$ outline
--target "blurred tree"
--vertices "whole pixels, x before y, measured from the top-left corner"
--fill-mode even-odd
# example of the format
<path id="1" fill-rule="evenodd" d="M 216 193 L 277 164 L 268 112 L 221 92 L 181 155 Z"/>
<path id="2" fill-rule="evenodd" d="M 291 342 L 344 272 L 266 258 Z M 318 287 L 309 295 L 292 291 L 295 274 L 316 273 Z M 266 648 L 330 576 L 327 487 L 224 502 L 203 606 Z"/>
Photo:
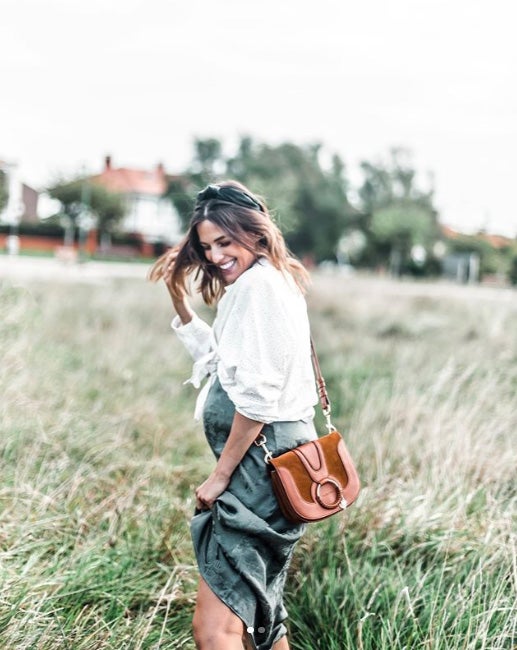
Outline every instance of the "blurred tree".
<path id="1" fill-rule="evenodd" d="M 215 138 L 202 139 L 196 138 L 193 142 L 194 154 L 189 167 L 179 176 L 169 179 L 168 188 L 165 194 L 171 200 L 179 215 L 184 229 L 188 227 L 195 201 L 196 193 L 209 183 L 225 175 L 226 161 L 223 155 L 223 149 L 221 141 Z"/>
<path id="2" fill-rule="evenodd" d="M 268 205 L 273 206 L 273 216 L 284 234 L 289 247 L 299 256 L 311 256 L 317 261 L 330 258 L 335 259 L 337 243 L 348 224 L 354 211 L 347 198 L 347 183 L 344 164 L 338 156 L 333 156 L 328 167 L 324 168 L 321 163 L 324 153 L 320 144 L 313 144 L 301 146 L 289 142 L 274 146 L 253 142 L 250 136 L 242 137 L 236 155 L 227 162 L 228 175 L 240 180 L 266 198 Z"/>
<path id="3" fill-rule="evenodd" d="M 203 180 L 201 184 L 205 185 L 222 171 L 225 166 L 225 162 L 223 156 L 223 149 L 221 141 L 215 138 L 201 139 L 197 137 L 194 141 L 194 157 L 191 168 L 191 175 L 197 175 Z"/>
<path id="4" fill-rule="evenodd" d="M 0 213 L 4 209 L 7 204 L 9 195 L 8 188 L 8 180 L 7 175 L 4 171 L 0 169 Z"/>
<path id="5" fill-rule="evenodd" d="M 390 204 L 394 198 L 393 194 L 392 179 L 389 171 L 382 166 L 371 163 L 367 161 L 363 161 L 360 166 L 363 174 L 363 182 L 358 192 L 363 210 L 367 214 L 372 214 L 373 210 L 379 207 L 383 207 Z"/>
<path id="6" fill-rule="evenodd" d="M 168 193 L 186 226 L 190 218 L 195 193 L 205 185 L 223 178 L 233 178 L 242 182 L 256 193 L 264 197 L 272 209 L 273 217 L 285 236 L 288 244 L 297 255 L 309 255 L 316 259 L 335 258 L 337 243 L 354 212 L 347 199 L 347 184 L 344 165 L 338 156 L 333 157 L 327 170 L 321 164 L 322 153 L 320 144 L 300 146 L 287 142 L 276 146 L 255 142 L 250 136 L 242 136 L 234 156 L 225 156 L 221 142 L 215 139 L 195 140 L 193 161 L 181 179 L 170 180 Z"/>
<path id="7" fill-rule="evenodd" d="M 172 202 L 180 218 L 183 229 L 186 230 L 190 220 L 195 200 L 194 199 L 196 193 L 202 185 L 198 185 L 186 172 L 184 175 L 169 179 L 168 183 L 168 187 L 165 194 Z"/>
<path id="8" fill-rule="evenodd" d="M 388 264 L 393 273 L 397 275 L 404 271 L 423 272 L 435 264 L 433 249 L 441 236 L 438 221 L 438 214 L 434 206 L 434 190 L 431 178 L 430 187 L 427 191 L 421 190 L 416 181 L 416 171 L 413 166 L 410 153 L 406 149 L 395 148 L 390 151 L 389 161 L 374 164 L 363 160 L 361 165 L 363 180 L 358 192 L 364 216 L 364 224 L 371 241 L 366 249 L 368 255 L 378 263 Z"/>
<path id="9" fill-rule="evenodd" d="M 510 263 L 509 276 L 510 283 L 514 286 L 517 286 L 517 252 L 512 258 Z"/>
<path id="10" fill-rule="evenodd" d="M 81 225 L 81 219 L 92 217 L 95 221 L 95 227 L 102 233 L 112 233 L 125 213 L 125 205 L 121 196 L 112 192 L 83 178 L 78 178 L 71 180 L 58 182 L 47 189 L 50 196 L 60 201 L 64 215 L 68 218 L 74 230 Z"/>
<path id="11" fill-rule="evenodd" d="M 389 262 L 391 272 L 395 275 L 399 275 L 403 269 L 403 265 L 410 263 L 423 266 L 427 260 L 427 257 L 438 237 L 437 225 L 431 212 L 418 204 L 410 201 L 400 201 L 374 211 L 372 215 L 370 229 L 376 240 L 381 243 L 389 245 L 390 255 Z"/>
<path id="12" fill-rule="evenodd" d="M 337 245 L 345 230 L 352 220 L 353 210 L 348 201 L 347 196 L 348 184 L 345 177 L 345 167 L 339 156 L 334 155 L 329 170 L 323 170 L 320 165 L 318 157 L 319 147 L 309 152 L 298 192 L 296 206 L 299 216 L 298 227 L 288 238 L 293 249 L 308 253 L 312 251 L 317 260 L 336 257 Z"/>
<path id="13" fill-rule="evenodd" d="M 399 147 L 390 149 L 388 160 L 375 163 L 363 161 L 361 165 L 363 180 L 358 192 L 363 210 L 370 215 L 375 209 L 386 206 L 398 201 L 410 201 L 426 207 L 433 211 L 434 189 L 432 175 L 429 179 L 429 188 L 426 192 L 418 186 L 416 181 L 417 175 L 413 165 L 411 153 L 407 149 Z"/>

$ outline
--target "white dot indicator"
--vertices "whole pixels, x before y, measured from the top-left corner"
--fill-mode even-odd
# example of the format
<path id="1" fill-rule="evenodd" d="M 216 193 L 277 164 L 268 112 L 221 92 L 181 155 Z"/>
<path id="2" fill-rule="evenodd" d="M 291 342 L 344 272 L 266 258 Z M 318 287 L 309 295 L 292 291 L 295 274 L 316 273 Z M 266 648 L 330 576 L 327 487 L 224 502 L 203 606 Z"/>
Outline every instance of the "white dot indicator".
<path id="1" fill-rule="evenodd" d="M 247 626 L 247 631 L 249 634 L 253 634 L 254 630 L 255 629 L 251 626 L 249 626 L 248 628 Z"/>

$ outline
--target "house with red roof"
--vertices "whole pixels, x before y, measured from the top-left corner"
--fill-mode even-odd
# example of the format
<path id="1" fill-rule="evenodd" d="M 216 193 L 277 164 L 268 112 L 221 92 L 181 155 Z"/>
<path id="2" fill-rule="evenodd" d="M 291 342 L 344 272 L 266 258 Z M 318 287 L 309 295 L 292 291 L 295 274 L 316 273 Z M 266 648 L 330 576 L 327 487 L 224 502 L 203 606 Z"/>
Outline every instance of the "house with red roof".
<path id="1" fill-rule="evenodd" d="M 181 224 L 178 214 L 169 198 L 165 197 L 169 178 L 160 162 L 154 169 L 146 170 L 113 166 L 111 156 L 106 156 L 103 171 L 99 174 L 92 176 L 91 181 L 104 187 L 109 191 L 123 195 L 127 206 L 127 212 L 120 225 L 120 229 L 125 232 L 139 234 L 146 242 L 172 244 L 177 243 L 181 237 Z"/>
<path id="2" fill-rule="evenodd" d="M 491 246 L 496 249 L 502 249 L 511 247 L 516 241 L 506 236 L 488 233 L 483 231 L 479 231 L 473 234 L 468 234 L 457 231 L 446 225 L 442 225 L 441 228 L 442 233 L 446 239 L 450 239 L 452 240 L 467 236 L 479 240 L 487 242 Z"/>

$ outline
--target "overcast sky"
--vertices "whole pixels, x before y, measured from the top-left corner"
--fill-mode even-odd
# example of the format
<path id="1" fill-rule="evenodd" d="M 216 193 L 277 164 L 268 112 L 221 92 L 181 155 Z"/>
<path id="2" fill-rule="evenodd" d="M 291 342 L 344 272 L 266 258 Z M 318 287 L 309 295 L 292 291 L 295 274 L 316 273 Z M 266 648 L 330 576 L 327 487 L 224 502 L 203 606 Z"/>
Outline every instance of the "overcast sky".
<path id="1" fill-rule="evenodd" d="M 357 180 L 359 161 L 383 158 L 392 146 L 409 147 L 423 179 L 428 171 L 434 173 L 437 205 L 443 222 L 466 230 L 480 227 L 510 235 L 517 235 L 516 167 L 517 139 L 517 42 L 512 0 L 218 0 L 2 0 L 0 24 L 0 159 L 18 162 L 24 181 L 40 188 L 59 173 L 100 170 L 105 155 L 111 153 L 114 165 L 148 167 L 162 161 L 170 173 L 181 171 L 190 160 L 193 136 L 222 138 L 229 150 L 240 134 L 248 134 L 263 142 L 322 142 L 327 151 L 342 155 L 352 180 Z"/>

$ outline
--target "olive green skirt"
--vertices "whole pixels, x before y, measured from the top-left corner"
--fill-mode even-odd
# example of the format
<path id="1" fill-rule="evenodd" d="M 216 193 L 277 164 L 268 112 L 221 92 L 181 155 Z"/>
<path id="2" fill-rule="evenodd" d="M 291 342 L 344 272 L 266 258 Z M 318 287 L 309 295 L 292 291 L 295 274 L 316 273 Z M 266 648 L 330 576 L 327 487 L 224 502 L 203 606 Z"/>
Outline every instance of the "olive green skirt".
<path id="1" fill-rule="evenodd" d="M 210 588 L 243 622 L 257 650 L 268 650 L 287 632 L 283 622 L 287 616 L 283 603 L 283 592 L 287 571 L 295 545 L 305 530 L 305 525 L 292 524 L 283 517 L 274 495 L 263 451 L 253 444 L 233 474 L 228 488 L 216 501 L 211 510 L 196 512 L 191 522 L 191 532 L 200 573 Z M 231 428 L 235 407 L 217 379 L 211 387 L 205 406 L 203 417 L 206 437 L 215 456 L 219 458 Z M 312 421 L 278 422 L 265 425 L 263 431 L 267 438 L 269 449 L 276 455 L 315 438 L 316 434 Z"/>

